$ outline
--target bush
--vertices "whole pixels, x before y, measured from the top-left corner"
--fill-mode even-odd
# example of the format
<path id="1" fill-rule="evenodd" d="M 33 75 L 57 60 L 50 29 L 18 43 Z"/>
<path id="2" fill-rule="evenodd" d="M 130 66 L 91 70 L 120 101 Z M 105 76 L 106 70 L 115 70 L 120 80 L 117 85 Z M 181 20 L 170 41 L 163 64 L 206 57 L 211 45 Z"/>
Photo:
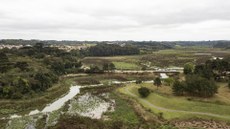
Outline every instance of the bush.
<path id="1" fill-rule="evenodd" d="M 192 74 L 194 70 L 194 65 L 191 63 L 186 63 L 184 66 L 184 74 Z"/>
<path id="2" fill-rule="evenodd" d="M 18 91 L 16 92 L 12 95 L 12 99 L 20 99 L 24 96 Z"/>
<path id="3" fill-rule="evenodd" d="M 175 83 L 173 85 L 172 90 L 174 94 L 180 96 L 178 95 L 183 95 L 185 90 L 185 83 L 177 81 L 175 81 Z"/>
<path id="4" fill-rule="evenodd" d="M 136 84 L 141 84 L 142 82 L 142 80 L 138 79 L 137 81 L 136 79 Z"/>
<path id="5" fill-rule="evenodd" d="M 168 79 L 164 79 L 164 82 L 167 84 L 165 85 L 172 86 L 170 85 L 174 84 L 175 80 L 172 78 L 166 78 Z"/>
<path id="6" fill-rule="evenodd" d="M 149 89 L 145 87 L 142 87 L 138 89 L 138 91 L 141 96 L 141 97 L 145 98 L 150 94 L 150 90 Z"/>

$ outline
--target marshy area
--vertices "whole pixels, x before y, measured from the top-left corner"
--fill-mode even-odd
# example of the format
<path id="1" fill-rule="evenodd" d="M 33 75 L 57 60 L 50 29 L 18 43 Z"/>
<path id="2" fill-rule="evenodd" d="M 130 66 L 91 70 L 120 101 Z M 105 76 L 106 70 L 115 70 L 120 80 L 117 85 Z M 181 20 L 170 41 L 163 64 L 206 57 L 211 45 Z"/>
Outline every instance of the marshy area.
<path id="1" fill-rule="evenodd" d="M 1 120 L 1 128 L 12 129 L 26 129 L 61 128 L 59 129 L 66 128 L 94 128 L 92 129 L 101 128 L 131 128 L 129 127 L 138 128 L 141 124 L 142 118 L 139 117 L 138 114 L 131 104 L 131 103 L 124 99 L 124 96 L 118 93 L 116 89 L 123 86 L 127 83 L 132 83 L 134 79 L 138 79 L 140 75 L 121 75 L 117 74 L 113 75 L 110 74 L 110 76 L 106 75 L 93 75 L 77 77 L 65 78 L 63 84 L 67 85 L 68 90 L 64 93 L 52 101 L 48 103 L 44 102 L 37 105 L 32 106 L 25 111 L 19 112 L 14 112 L 2 115 Z M 56 93 L 54 89 L 50 94 Z M 74 120 L 75 121 L 74 125 L 70 122 Z M 146 81 L 150 75 L 146 75 Z M 63 85 L 56 89 L 58 91 Z"/>

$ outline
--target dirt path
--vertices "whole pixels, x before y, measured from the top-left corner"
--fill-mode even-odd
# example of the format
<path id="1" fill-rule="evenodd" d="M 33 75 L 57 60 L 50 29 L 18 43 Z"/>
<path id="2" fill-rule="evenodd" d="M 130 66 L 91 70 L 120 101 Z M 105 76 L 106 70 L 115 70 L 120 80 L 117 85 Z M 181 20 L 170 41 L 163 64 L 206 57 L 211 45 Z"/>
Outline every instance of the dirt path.
<path id="1" fill-rule="evenodd" d="M 230 103 L 230 102 L 229 98 L 226 97 L 219 94 L 216 95 L 221 98 Z"/>
<path id="2" fill-rule="evenodd" d="M 136 95 L 129 91 L 127 87 L 125 89 L 126 93 L 133 97 L 137 98 L 138 99 L 147 105 L 156 109 L 159 110 L 170 112 L 184 113 L 191 114 L 200 115 L 213 116 L 211 117 L 225 118 L 230 119 L 230 116 L 224 116 L 216 114 L 211 113 L 199 112 L 188 111 L 180 110 L 170 109 L 158 106 L 155 105 L 144 99 L 138 98 L 140 97 Z"/>

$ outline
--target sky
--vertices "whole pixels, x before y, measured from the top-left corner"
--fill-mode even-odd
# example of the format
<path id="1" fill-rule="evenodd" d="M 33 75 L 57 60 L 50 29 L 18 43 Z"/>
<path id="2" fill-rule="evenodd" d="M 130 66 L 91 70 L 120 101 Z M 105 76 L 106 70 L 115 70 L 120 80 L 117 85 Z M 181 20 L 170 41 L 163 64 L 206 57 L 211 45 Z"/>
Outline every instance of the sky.
<path id="1" fill-rule="evenodd" d="M 199 40 L 230 40 L 230 0 L 0 0 L 0 39 L 29 39 L 52 40 L 96 40 L 100 41 L 107 40 L 140 40 L 167 41 L 190 40 L 196 41 Z"/>

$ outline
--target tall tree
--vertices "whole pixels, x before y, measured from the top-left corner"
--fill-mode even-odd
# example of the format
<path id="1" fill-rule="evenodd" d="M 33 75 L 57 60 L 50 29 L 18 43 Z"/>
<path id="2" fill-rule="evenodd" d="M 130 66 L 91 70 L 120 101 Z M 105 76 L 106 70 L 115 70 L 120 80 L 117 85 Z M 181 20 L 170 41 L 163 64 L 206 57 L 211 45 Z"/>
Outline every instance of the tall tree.
<path id="1" fill-rule="evenodd" d="M 157 86 L 157 90 L 158 88 L 159 87 L 162 85 L 161 80 L 158 76 L 156 79 L 155 77 L 154 84 L 155 85 Z"/>

